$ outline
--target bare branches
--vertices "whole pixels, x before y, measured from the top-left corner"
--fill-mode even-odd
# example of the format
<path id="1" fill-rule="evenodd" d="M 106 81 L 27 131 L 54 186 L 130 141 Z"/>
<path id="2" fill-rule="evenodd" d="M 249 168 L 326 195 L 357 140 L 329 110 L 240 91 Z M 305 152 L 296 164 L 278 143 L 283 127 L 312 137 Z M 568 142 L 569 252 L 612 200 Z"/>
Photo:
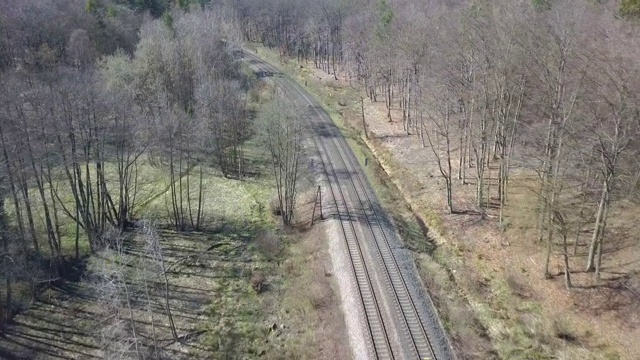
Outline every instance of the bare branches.
<path id="1" fill-rule="evenodd" d="M 104 242 L 112 244 L 102 251 L 99 269 L 96 274 L 96 279 L 94 283 L 95 291 L 99 300 L 102 311 L 102 326 L 98 330 L 100 334 L 100 343 L 105 359 L 132 359 L 141 357 L 140 348 L 140 341 L 138 337 L 131 300 L 131 295 L 128 290 L 126 269 L 131 264 L 133 259 L 123 251 L 122 236 L 116 228 L 105 236 L 109 238 Z"/>
<path id="2" fill-rule="evenodd" d="M 159 238 L 152 224 L 147 222 L 143 225 L 143 229 L 146 241 L 146 246 L 145 250 L 152 260 L 152 266 L 151 271 L 161 275 L 164 285 L 164 299 L 166 312 L 169 321 L 169 325 L 174 341 L 179 341 L 179 339 L 173 317 L 170 304 L 170 297 L 169 282 L 163 252 Z"/>
<path id="3" fill-rule="evenodd" d="M 258 125 L 264 140 L 264 144 L 270 155 L 272 170 L 276 184 L 279 209 L 283 224 L 288 226 L 292 224 L 297 194 L 297 187 L 301 169 L 300 165 L 303 152 L 303 142 L 305 135 L 302 118 L 303 114 L 301 110 L 278 96 L 274 101 L 264 106 L 259 116 Z"/>

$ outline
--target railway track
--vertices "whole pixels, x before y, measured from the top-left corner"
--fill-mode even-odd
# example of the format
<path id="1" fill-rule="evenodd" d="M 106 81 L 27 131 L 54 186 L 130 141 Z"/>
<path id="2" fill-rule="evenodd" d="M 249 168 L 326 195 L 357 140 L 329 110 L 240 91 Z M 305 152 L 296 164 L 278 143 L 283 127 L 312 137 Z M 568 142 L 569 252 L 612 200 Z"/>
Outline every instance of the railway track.
<path id="1" fill-rule="evenodd" d="M 281 84 L 293 96 L 308 106 L 310 113 L 308 120 L 317 133 L 313 138 L 328 180 L 330 192 L 348 251 L 365 315 L 369 338 L 369 349 L 376 359 L 411 358 L 442 360 L 454 358 L 447 341 L 442 341 L 444 333 L 438 320 L 422 315 L 416 297 L 424 294 L 412 291 L 394 254 L 390 239 L 395 231 L 383 214 L 371 187 L 364 176 L 355 156 L 342 135 L 325 113 L 297 83 L 288 79 L 282 79 Z M 265 74 L 278 74 L 279 70 L 253 54 L 247 53 L 254 67 Z M 439 332 L 438 341 L 433 341 L 430 332 L 434 332 L 434 326 Z M 396 329 L 399 341 L 392 341 L 391 329 Z M 373 282 L 374 277 L 381 281 Z"/>

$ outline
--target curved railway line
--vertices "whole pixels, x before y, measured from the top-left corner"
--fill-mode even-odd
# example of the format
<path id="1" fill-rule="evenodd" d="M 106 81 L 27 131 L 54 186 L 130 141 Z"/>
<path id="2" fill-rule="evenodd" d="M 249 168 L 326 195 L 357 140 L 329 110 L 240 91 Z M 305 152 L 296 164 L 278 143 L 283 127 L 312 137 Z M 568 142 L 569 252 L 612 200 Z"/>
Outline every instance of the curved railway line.
<path id="1" fill-rule="evenodd" d="M 353 271 L 365 316 L 364 322 L 367 326 L 369 350 L 375 359 L 409 358 L 439 360 L 454 359 L 453 354 L 429 297 L 425 292 L 412 289 L 395 255 L 390 238 L 395 235 L 395 230 L 380 207 L 376 197 L 353 153 L 343 136 L 328 116 L 308 94 L 294 81 L 282 77 L 281 84 L 294 98 L 308 106 L 310 112 L 308 119 L 314 132 L 313 140 L 317 148 L 330 189 L 330 193 L 347 247 Z M 278 74 L 279 70 L 253 54 L 245 52 L 246 57 L 251 59 L 253 67 L 264 74 Z M 391 333 L 394 329 L 399 333 L 394 337 Z M 423 302 L 417 300 L 421 295 Z"/>

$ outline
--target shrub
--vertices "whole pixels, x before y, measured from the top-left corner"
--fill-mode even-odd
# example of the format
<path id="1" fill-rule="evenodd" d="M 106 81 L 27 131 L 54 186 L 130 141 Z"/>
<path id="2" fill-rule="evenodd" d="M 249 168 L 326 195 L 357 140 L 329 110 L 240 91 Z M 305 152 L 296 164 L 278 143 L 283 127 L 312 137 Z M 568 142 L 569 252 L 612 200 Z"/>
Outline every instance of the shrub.
<path id="1" fill-rule="evenodd" d="M 261 294 L 262 292 L 266 291 L 267 287 L 266 280 L 266 276 L 260 272 L 254 272 L 251 277 L 250 281 L 253 289 L 257 294 Z"/>
<path id="2" fill-rule="evenodd" d="M 577 336 L 575 334 L 572 329 L 568 320 L 562 316 L 558 318 L 554 319 L 551 325 L 551 329 L 554 336 L 557 338 L 567 342 L 574 342 L 578 340 Z"/>
<path id="3" fill-rule="evenodd" d="M 271 231 L 263 231 L 256 236 L 255 241 L 255 245 L 259 252 L 269 259 L 273 259 L 279 256 L 281 252 L 281 246 L 279 237 L 275 233 Z"/>
<path id="4" fill-rule="evenodd" d="M 620 14 L 625 16 L 638 17 L 640 16 L 640 0 L 622 0 L 620 4 Z"/>
<path id="5" fill-rule="evenodd" d="M 281 209 L 279 200 L 277 196 L 273 198 L 270 203 L 270 209 L 271 213 L 275 216 L 280 216 L 281 214 Z"/>
<path id="6" fill-rule="evenodd" d="M 519 276 L 514 273 L 510 272 L 506 274 L 506 278 L 505 280 L 507 285 L 512 293 L 522 298 L 526 298 L 530 297 L 530 293 L 527 288 L 527 287 Z"/>
<path id="7" fill-rule="evenodd" d="M 319 309 L 323 308 L 327 306 L 331 300 L 331 289 L 328 284 L 321 281 L 310 284 L 308 295 L 311 306 L 315 309 Z"/>

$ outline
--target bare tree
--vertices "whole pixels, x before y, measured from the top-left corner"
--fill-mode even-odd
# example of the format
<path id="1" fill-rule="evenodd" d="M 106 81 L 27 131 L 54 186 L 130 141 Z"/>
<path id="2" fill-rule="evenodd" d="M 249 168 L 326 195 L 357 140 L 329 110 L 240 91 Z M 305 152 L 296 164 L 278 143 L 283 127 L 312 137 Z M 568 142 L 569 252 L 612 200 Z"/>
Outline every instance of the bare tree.
<path id="1" fill-rule="evenodd" d="M 429 111 L 429 116 L 434 126 L 433 133 L 426 131 L 426 135 L 431 149 L 435 157 L 441 176 L 445 180 L 446 190 L 447 208 L 450 215 L 454 212 L 453 206 L 452 173 L 451 142 L 451 133 L 452 129 L 451 122 L 451 113 L 449 92 L 445 90 L 445 94 L 435 94 L 436 101 L 433 107 L 439 111 L 432 115 Z"/>
<path id="2" fill-rule="evenodd" d="M 552 247 L 554 228 L 553 224 L 554 212 L 558 207 L 562 189 L 564 188 L 561 171 L 566 166 L 565 162 L 567 158 L 565 151 L 572 148 L 565 147 L 567 131 L 576 115 L 576 101 L 582 89 L 582 82 L 586 65 L 580 55 L 580 28 L 584 25 L 582 8 L 576 8 L 566 3 L 562 3 L 546 18 L 542 19 L 542 31 L 539 36 L 533 38 L 528 52 L 536 67 L 537 73 L 535 80 L 540 89 L 539 98 L 543 107 L 541 111 L 548 120 L 545 132 L 544 149 L 541 167 L 538 171 L 540 176 L 538 235 L 538 241 L 546 241 L 547 251 L 544 273 L 546 277 L 550 277 L 548 266 Z"/>
<path id="3" fill-rule="evenodd" d="M 296 202 L 298 180 L 300 176 L 300 166 L 303 153 L 303 142 L 305 134 L 302 118 L 303 114 L 295 105 L 285 101 L 282 97 L 276 95 L 276 99 L 267 104 L 261 110 L 257 121 L 259 130 L 264 139 L 264 144 L 270 156 L 272 171 L 276 185 L 279 209 L 283 224 L 288 225 L 292 224 Z"/>
<path id="4" fill-rule="evenodd" d="M 157 273 L 159 273 L 162 278 L 164 285 L 164 298 L 166 314 L 169 321 L 169 325 L 174 341 L 180 341 L 178 336 L 170 304 L 170 295 L 169 282 L 162 248 L 159 237 L 153 226 L 148 223 L 144 225 L 145 234 L 147 245 L 147 250 L 151 255 L 155 265 Z"/>
<path id="5" fill-rule="evenodd" d="M 13 305 L 12 293 L 12 261 L 9 243 L 9 232 L 5 207 L 4 196 L 0 200 L 0 236 L 2 239 L 2 268 L 5 278 L 5 291 L 4 304 L 0 304 L 3 310 L 2 319 L 7 319 L 11 318 Z M 4 195 L 4 189 L 1 187 L 5 184 L 0 183 L 0 189 L 2 189 L 2 195 Z"/>
<path id="6" fill-rule="evenodd" d="M 599 280 L 607 221 L 614 191 L 620 178 L 621 169 L 625 166 L 630 167 L 629 163 L 625 164 L 625 157 L 636 158 L 640 153 L 632 144 L 640 134 L 640 118 L 637 111 L 640 106 L 640 98 L 637 94 L 640 84 L 636 81 L 640 69 L 634 60 L 627 59 L 625 54 L 621 55 L 611 50 L 600 64 L 600 71 L 594 75 L 600 77 L 592 82 L 596 98 L 589 102 L 590 111 L 593 118 L 592 126 L 587 131 L 592 137 L 593 150 L 594 162 L 598 164 L 599 179 L 602 183 L 601 194 L 597 207 L 593 234 L 589 248 L 586 271 L 595 271 L 595 279 Z"/>
<path id="7" fill-rule="evenodd" d="M 102 256 L 97 260 L 99 264 L 95 277 L 94 287 L 99 300 L 103 318 L 102 326 L 99 330 L 101 349 L 105 359 L 128 359 L 141 358 L 140 341 L 133 312 L 132 297 L 127 284 L 128 278 L 127 269 L 134 259 L 124 252 L 121 232 L 114 228 L 107 233 L 103 235 L 103 242 L 109 245 L 101 252 Z"/>
<path id="8" fill-rule="evenodd" d="M 95 55 L 88 32 L 83 29 L 77 29 L 72 32 L 67 45 L 67 51 L 73 62 L 73 65 L 77 67 L 83 67 L 92 63 Z"/>

